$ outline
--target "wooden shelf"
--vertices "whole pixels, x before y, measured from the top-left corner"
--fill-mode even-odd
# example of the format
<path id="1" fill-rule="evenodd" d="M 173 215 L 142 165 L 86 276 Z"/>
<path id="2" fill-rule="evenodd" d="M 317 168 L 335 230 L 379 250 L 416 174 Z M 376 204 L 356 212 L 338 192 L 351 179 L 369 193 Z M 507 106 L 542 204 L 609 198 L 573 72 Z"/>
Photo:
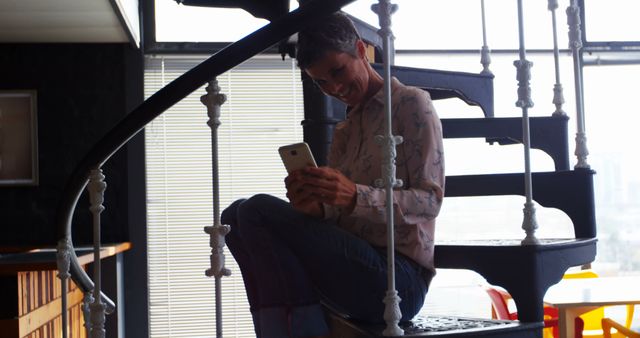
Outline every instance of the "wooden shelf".
<path id="1" fill-rule="evenodd" d="M 8 252 L 7 249 L 0 249 L 0 275 L 13 274 L 19 271 L 52 270 L 57 270 L 56 255 L 56 248 L 27 248 L 21 252 L 19 248 L 10 248 L 15 252 Z M 125 251 L 131 249 L 131 243 L 125 241 L 124 243 L 110 244 L 103 245 L 100 255 L 101 259 L 109 257 Z M 80 264 L 85 265 L 93 262 L 93 248 L 89 247 L 77 247 L 75 250 Z"/>
<path id="2" fill-rule="evenodd" d="M 61 280 L 57 277 L 56 248 L 0 248 L 0 290 L 2 290 L 0 308 L 0 335 L 4 338 L 54 338 L 61 337 L 62 328 L 61 311 L 62 304 L 61 289 Z M 74 337 L 86 338 L 82 309 L 84 293 L 72 281 L 68 281 L 67 308 L 69 320 L 68 331 Z M 131 248 L 130 243 L 103 245 L 100 254 L 101 259 L 115 256 Z M 74 248 L 80 263 L 84 268 L 94 261 L 93 248 L 87 247 Z"/>

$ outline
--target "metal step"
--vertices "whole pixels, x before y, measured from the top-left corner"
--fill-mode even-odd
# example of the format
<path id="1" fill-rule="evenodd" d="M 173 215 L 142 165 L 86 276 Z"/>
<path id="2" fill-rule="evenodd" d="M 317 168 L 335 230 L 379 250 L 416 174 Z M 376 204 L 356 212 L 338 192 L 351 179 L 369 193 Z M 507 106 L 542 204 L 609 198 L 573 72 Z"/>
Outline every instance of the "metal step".
<path id="1" fill-rule="evenodd" d="M 596 227 L 593 176 L 596 173 L 591 170 L 577 169 L 569 171 L 537 172 L 532 173 L 533 199 L 543 207 L 556 208 L 562 211 L 571 219 L 574 229 L 575 238 L 596 238 Z M 524 174 L 520 173 L 494 174 L 446 176 L 445 197 L 494 196 L 517 195 L 525 196 L 524 184 Z"/>
<path id="2" fill-rule="evenodd" d="M 423 316 L 418 315 L 412 321 L 399 324 L 405 333 L 402 337 L 468 337 L 517 338 L 541 338 L 543 323 L 524 323 L 516 321 L 494 320 L 489 319 L 433 315 Z M 327 317 L 331 330 L 331 337 L 349 338 L 384 337 L 382 333 L 385 328 L 385 324 L 368 324 L 346 319 L 334 313 L 330 312 Z"/>
<path id="3" fill-rule="evenodd" d="M 511 294 L 517 306 L 519 319 L 524 322 L 540 322 L 543 318 L 543 298 L 548 288 L 559 281 L 569 267 L 582 265 L 591 262 L 595 259 L 597 238 L 586 238 L 584 239 L 552 239 L 542 240 L 540 245 L 521 245 L 519 240 L 461 241 L 457 242 L 437 243 L 435 249 L 435 264 L 437 268 L 468 269 L 477 272 L 485 278 L 489 283 L 503 287 Z"/>
<path id="4" fill-rule="evenodd" d="M 392 66 L 392 75 L 405 85 L 414 86 L 428 90 L 433 100 L 443 99 L 456 97 L 462 100 L 469 105 L 479 106 L 482 110 L 486 118 L 494 117 L 493 75 L 482 74 L 454 71 L 398 66 Z M 381 72 L 383 67 L 379 64 L 372 65 L 376 71 Z"/>

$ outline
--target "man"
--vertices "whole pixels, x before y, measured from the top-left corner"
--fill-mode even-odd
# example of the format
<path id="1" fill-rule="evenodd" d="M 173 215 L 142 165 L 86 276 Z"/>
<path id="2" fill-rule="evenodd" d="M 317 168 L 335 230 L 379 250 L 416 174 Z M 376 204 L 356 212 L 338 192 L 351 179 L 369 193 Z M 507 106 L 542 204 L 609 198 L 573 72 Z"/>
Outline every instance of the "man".
<path id="1" fill-rule="evenodd" d="M 222 222 L 232 226 L 226 241 L 242 272 L 258 337 L 306 337 L 326 335 L 328 330 L 320 302 L 337 312 L 366 322 L 383 322 L 384 298 L 387 287 L 385 190 L 374 186 L 374 181 L 381 177 L 382 150 L 375 141 L 375 136 L 383 133 L 385 123 L 382 92 L 383 79 L 370 66 L 365 53 L 365 46 L 350 20 L 344 14 L 338 13 L 298 34 L 297 63 L 324 92 L 346 103 L 349 108 L 347 119 L 336 126 L 329 158 L 329 167 L 309 167 L 291 173 L 285 180 L 290 203 L 269 195 L 260 194 L 234 203 L 222 213 Z M 405 186 L 394 190 L 394 211 L 396 227 L 396 288 L 402 300 L 400 306 L 404 320 L 409 320 L 421 309 L 430 282 L 435 272 L 433 264 L 433 241 L 435 218 L 439 212 L 444 193 L 444 168 L 441 125 L 428 94 L 420 89 L 405 86 L 392 78 L 393 131 L 406 140 L 397 149 L 397 173 Z"/>

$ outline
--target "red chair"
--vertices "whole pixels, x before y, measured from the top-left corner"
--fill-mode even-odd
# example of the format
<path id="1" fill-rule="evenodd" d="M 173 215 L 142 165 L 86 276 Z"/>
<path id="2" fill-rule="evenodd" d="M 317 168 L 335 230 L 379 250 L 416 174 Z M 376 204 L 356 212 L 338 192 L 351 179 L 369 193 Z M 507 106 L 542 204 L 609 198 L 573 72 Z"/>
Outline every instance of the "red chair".
<path id="1" fill-rule="evenodd" d="M 518 320 L 517 312 L 509 312 L 508 303 L 512 298 L 507 291 L 486 285 L 484 288 L 491 300 L 492 306 L 492 318 L 503 320 Z M 558 314 L 557 309 L 549 307 L 544 307 L 544 337 L 558 337 Z M 584 323 L 581 318 L 577 317 L 575 323 L 575 338 L 582 338 L 582 334 Z"/>

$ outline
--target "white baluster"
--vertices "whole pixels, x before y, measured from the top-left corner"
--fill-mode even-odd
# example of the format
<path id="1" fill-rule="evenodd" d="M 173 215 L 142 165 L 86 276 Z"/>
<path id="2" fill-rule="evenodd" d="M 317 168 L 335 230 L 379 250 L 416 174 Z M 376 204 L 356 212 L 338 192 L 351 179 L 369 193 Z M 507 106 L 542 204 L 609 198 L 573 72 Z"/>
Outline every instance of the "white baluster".
<path id="1" fill-rule="evenodd" d="M 560 77 L 559 55 L 559 51 L 557 39 L 557 30 L 556 9 L 558 8 L 558 4 L 557 0 L 548 0 L 548 10 L 551 12 L 552 18 L 553 38 L 554 48 L 555 78 L 555 82 L 553 90 L 554 94 L 552 102 L 556 108 L 552 116 L 566 116 L 566 112 L 561 108 L 565 101 L 563 94 L 563 88 L 561 84 Z"/>
<path id="2" fill-rule="evenodd" d="M 226 96 L 220 93 L 220 88 L 216 79 L 212 79 L 206 88 L 207 94 L 201 97 L 201 101 L 207 108 L 209 119 L 207 123 L 211 129 L 212 155 L 213 207 L 214 226 L 205 226 L 204 231 L 210 235 L 210 245 L 211 249 L 210 262 L 211 267 L 204 272 L 207 276 L 215 278 L 215 295 L 216 317 L 216 336 L 221 338 L 222 332 L 221 277 L 230 275 L 231 271 L 225 267 L 225 257 L 224 252 L 225 240 L 225 236 L 230 230 L 229 225 L 222 225 L 220 221 L 219 167 L 218 154 L 218 127 L 221 125 L 220 118 L 221 105 L 226 101 Z"/>
<path id="3" fill-rule="evenodd" d="M 483 69 L 480 74 L 493 75 L 492 71 L 488 68 L 491 63 L 491 51 L 487 44 L 486 29 L 485 6 L 484 0 L 481 0 L 481 7 L 482 25 L 483 41 L 483 45 L 481 51 L 481 59 L 480 63 L 483 65 Z"/>
<path id="4" fill-rule="evenodd" d="M 89 192 L 90 202 L 90 208 L 93 218 L 93 234 L 94 274 L 93 278 L 95 286 L 94 287 L 93 301 L 89 306 L 90 310 L 91 328 L 91 338 L 104 338 L 106 334 L 104 325 L 106 320 L 105 315 L 106 304 L 102 301 L 101 292 L 101 261 L 100 257 L 101 245 L 101 237 L 100 233 L 101 227 L 100 215 L 105 209 L 103 205 L 104 199 L 104 192 L 106 188 L 105 178 L 100 168 L 96 168 L 90 171 L 89 181 L 87 188 Z"/>
<path id="5" fill-rule="evenodd" d="M 578 161 L 574 168 L 591 168 L 587 161 L 588 153 L 584 117 L 583 83 L 582 78 L 581 49 L 582 47 L 580 9 L 576 0 L 572 0 L 570 5 L 566 11 L 569 30 L 569 35 L 570 47 L 572 51 L 574 70 L 575 93 L 576 101 L 577 131 L 575 140 L 576 144 L 575 154 Z"/>
<path id="6" fill-rule="evenodd" d="M 57 247 L 57 251 L 56 255 L 57 259 L 58 277 L 61 281 L 61 303 L 62 338 L 68 338 L 68 333 L 67 292 L 68 294 L 67 283 L 70 277 L 70 261 L 72 246 L 70 239 L 67 237 L 58 241 Z"/>
<path id="7" fill-rule="evenodd" d="M 540 241 L 535 237 L 535 232 L 538 227 L 535 216 L 535 208 L 532 197 L 532 179 L 530 161 L 530 137 L 528 109 L 534 106 L 531 97 L 531 91 L 530 82 L 531 74 L 530 69 L 534 64 L 526 59 L 526 53 L 524 37 L 524 22 L 522 0 L 518 0 L 519 52 L 519 60 L 513 61 L 517 69 L 518 91 L 518 100 L 515 105 L 522 109 L 522 127 L 524 148 L 525 170 L 525 192 L 526 200 L 523 211 L 524 217 L 522 226 L 527 236 L 523 239 L 522 244 L 536 244 Z"/>
<path id="8" fill-rule="evenodd" d="M 393 5 L 387 0 L 379 0 L 379 3 L 372 6 L 372 10 L 378 14 L 381 29 L 377 32 L 383 40 L 383 57 L 384 103 L 386 115 L 386 135 L 377 135 L 376 140 L 381 146 L 383 164 L 381 166 L 383 177 L 375 181 L 377 185 L 386 189 L 387 235 L 387 252 L 388 288 L 384 301 L 385 305 L 384 318 L 387 325 L 382 335 L 389 336 L 399 336 L 405 333 L 398 325 L 402 316 L 399 305 L 400 301 L 395 285 L 394 217 L 393 202 L 393 188 L 402 186 L 402 181 L 396 179 L 395 172 L 396 145 L 402 144 L 402 137 L 392 135 L 391 94 L 391 79 L 390 68 L 393 58 L 391 47 L 393 36 L 391 29 L 391 14 L 397 10 L 397 5 Z"/>

